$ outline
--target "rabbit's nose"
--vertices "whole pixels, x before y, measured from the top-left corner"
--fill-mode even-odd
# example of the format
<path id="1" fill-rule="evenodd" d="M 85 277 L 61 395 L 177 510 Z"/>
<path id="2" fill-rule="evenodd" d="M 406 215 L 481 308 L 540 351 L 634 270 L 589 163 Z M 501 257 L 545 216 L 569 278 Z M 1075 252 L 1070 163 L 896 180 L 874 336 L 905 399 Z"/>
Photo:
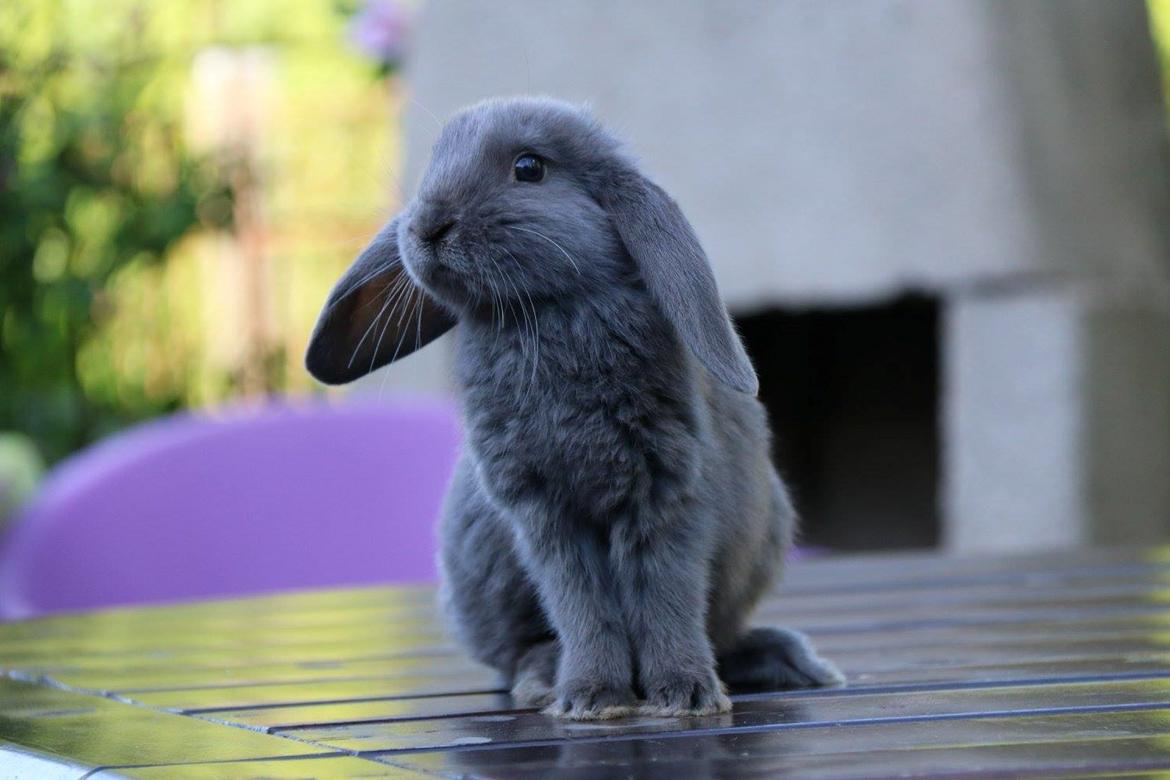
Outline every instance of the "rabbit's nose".
<path id="1" fill-rule="evenodd" d="M 456 223 L 455 219 L 448 217 L 437 217 L 429 220 L 417 220 L 412 226 L 413 231 L 424 241 L 431 244 L 437 243 L 450 232 Z"/>

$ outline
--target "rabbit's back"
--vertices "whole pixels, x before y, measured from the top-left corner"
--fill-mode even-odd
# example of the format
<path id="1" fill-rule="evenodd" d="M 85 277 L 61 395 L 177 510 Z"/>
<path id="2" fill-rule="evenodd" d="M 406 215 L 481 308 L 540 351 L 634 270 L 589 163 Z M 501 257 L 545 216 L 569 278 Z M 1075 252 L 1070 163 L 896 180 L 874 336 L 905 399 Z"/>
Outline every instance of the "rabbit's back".
<path id="1" fill-rule="evenodd" d="M 703 374 L 700 388 L 711 422 L 703 450 L 704 476 L 698 483 L 717 529 L 713 550 L 708 619 L 709 633 L 718 652 L 722 643 L 738 635 L 751 608 L 779 577 L 784 557 L 796 532 L 797 516 L 787 491 L 772 462 L 771 439 L 766 412 L 759 399 L 736 392 Z"/>

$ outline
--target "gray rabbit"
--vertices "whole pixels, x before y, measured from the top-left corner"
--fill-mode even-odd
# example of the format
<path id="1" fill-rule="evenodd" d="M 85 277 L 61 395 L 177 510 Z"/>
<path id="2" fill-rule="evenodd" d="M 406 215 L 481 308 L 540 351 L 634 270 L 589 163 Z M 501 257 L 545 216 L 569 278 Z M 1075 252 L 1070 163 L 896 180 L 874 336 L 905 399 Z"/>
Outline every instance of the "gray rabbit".
<path id="1" fill-rule="evenodd" d="M 754 371 L 719 297 L 704 251 L 674 200 L 640 173 L 616 140 L 582 108 L 548 99 L 518 98 L 483 102 L 459 113 L 443 129 L 417 196 L 367 247 L 333 290 L 307 348 L 307 369 L 321 381 L 342 384 L 418 349 L 458 324 L 456 369 L 468 439 L 449 491 L 440 530 L 444 598 L 463 641 L 476 657 L 503 673 L 517 702 L 576 720 L 622 716 L 635 710 L 669 716 L 723 712 L 731 707 L 720 680 L 735 689 L 772 689 L 840 684 L 843 678 L 797 631 L 747 627 L 750 610 L 772 585 L 794 532 L 795 512 L 768 456 L 770 435 Z"/>

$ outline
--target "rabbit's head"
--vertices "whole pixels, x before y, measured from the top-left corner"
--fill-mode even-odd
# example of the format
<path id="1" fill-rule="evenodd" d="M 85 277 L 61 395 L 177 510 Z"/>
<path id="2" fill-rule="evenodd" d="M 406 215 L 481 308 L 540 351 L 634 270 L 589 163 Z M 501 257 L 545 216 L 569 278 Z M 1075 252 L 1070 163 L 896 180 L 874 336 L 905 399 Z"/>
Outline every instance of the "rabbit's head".
<path id="1" fill-rule="evenodd" d="M 518 98 L 483 102 L 459 113 L 442 131 L 416 197 L 370 244 L 334 289 L 311 340 L 306 365 L 316 378 L 332 383 L 349 381 L 419 348 L 449 329 L 459 317 L 486 316 L 516 299 L 564 301 L 580 296 L 602 295 L 629 277 L 638 276 L 678 335 L 713 375 L 739 391 L 755 393 L 756 376 L 723 307 L 706 257 L 692 229 L 672 199 L 642 175 L 616 142 L 584 109 L 549 99 Z"/>
<path id="2" fill-rule="evenodd" d="M 603 162 L 614 155 L 614 144 L 586 114 L 572 106 L 547 100 L 528 99 L 484 102 L 461 113 L 445 125 L 415 199 L 407 207 L 398 226 L 399 248 L 408 271 L 432 294 L 458 312 L 489 304 L 493 295 L 500 299 L 525 294 L 535 299 L 565 299 L 584 294 L 612 281 L 622 257 L 620 241 L 597 197 L 598 184 L 594 179 Z"/>

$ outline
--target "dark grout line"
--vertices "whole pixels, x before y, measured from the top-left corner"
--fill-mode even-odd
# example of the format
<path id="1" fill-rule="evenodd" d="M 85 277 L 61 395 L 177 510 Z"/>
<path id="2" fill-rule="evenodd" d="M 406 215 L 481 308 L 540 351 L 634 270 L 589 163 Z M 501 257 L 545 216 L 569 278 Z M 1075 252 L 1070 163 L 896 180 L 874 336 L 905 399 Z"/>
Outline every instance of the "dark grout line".
<path id="1" fill-rule="evenodd" d="M 282 735 L 286 732 L 314 729 L 367 725 L 377 723 L 403 723 L 436 720 L 448 720 L 462 718 L 475 718 L 484 716 L 534 714 L 540 711 L 536 709 L 518 709 L 484 710 L 475 710 L 448 715 L 424 715 L 397 717 L 389 719 L 381 718 L 358 719 L 347 721 L 333 721 L 326 723 L 303 723 L 271 726 L 263 727 L 266 733 Z M 240 724 L 227 720 L 214 720 L 216 722 L 248 728 L 247 724 Z"/>

